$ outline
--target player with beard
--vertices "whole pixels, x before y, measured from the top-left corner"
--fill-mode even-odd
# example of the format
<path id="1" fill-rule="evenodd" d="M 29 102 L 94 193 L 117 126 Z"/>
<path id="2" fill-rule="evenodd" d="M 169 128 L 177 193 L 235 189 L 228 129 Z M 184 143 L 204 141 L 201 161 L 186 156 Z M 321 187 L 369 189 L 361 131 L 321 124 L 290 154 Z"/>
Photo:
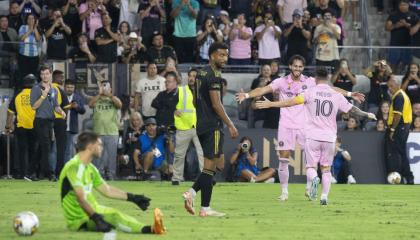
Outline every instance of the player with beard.
<path id="1" fill-rule="evenodd" d="M 221 74 L 221 70 L 227 62 L 228 56 L 228 46 L 223 43 L 216 42 L 211 45 L 209 49 L 209 65 L 204 68 L 197 74 L 197 78 L 195 84 L 195 94 L 197 117 L 197 133 L 203 150 L 204 160 L 204 166 L 202 172 L 193 185 L 191 189 L 183 193 L 185 208 L 190 214 L 195 214 L 195 210 L 193 204 L 196 193 L 201 190 L 201 208 L 199 216 L 203 217 L 210 216 L 220 217 L 226 214 L 218 212 L 210 208 L 210 202 L 212 194 L 213 184 L 213 179 L 216 172 L 216 166 L 223 158 L 223 122 L 227 125 L 231 138 L 237 138 L 238 132 L 234 125 L 226 113 L 222 103 L 223 87 Z"/>
<path id="2" fill-rule="evenodd" d="M 108 185 L 102 178 L 97 168 L 92 164 L 92 160 L 101 156 L 103 148 L 102 141 L 98 135 L 92 132 L 83 132 L 78 137 L 76 145 L 77 153 L 71 160 L 67 162 L 61 172 L 59 180 L 59 184 L 61 195 L 61 203 L 68 228 L 75 231 L 80 230 L 103 232 L 107 232 L 114 228 L 125 232 L 134 233 L 148 233 L 161 234 L 165 233 L 165 229 L 163 225 L 163 216 L 161 212 L 157 207 L 154 211 L 154 220 L 152 225 L 146 226 L 132 217 L 125 214 L 116 209 L 104 206 L 98 204 L 93 194 L 93 188 L 107 198 L 123 200 L 129 201 L 135 203 L 141 210 L 145 211 L 149 206 L 151 199 L 144 196 L 125 192 L 115 187 Z"/>
<path id="3" fill-rule="evenodd" d="M 292 107 L 280 109 L 280 116 L 278 132 L 278 145 L 276 149 L 279 151 L 279 162 L 278 171 L 282 194 L 277 198 L 281 201 L 286 201 L 288 198 L 288 189 L 289 171 L 288 167 L 289 163 L 290 152 L 294 150 L 297 142 L 302 147 L 304 147 L 305 140 L 304 127 L 306 120 L 303 105 L 297 105 Z M 290 74 L 280 78 L 275 79 L 272 83 L 264 87 L 257 88 L 247 93 L 242 91 L 236 94 L 236 99 L 240 103 L 246 99 L 262 96 L 269 93 L 276 92 L 279 94 L 279 99 L 282 100 L 291 99 L 301 94 L 310 88 L 316 85 L 315 79 L 302 74 L 305 64 L 305 59 L 299 55 L 294 55 L 289 60 L 289 68 L 291 72 Z M 335 87 L 334 90 L 346 96 L 351 97 L 358 101 L 364 101 L 364 95 L 356 92 L 352 93 Z M 309 181 L 307 184 L 305 195 L 309 197 L 308 192 L 311 184 Z"/>

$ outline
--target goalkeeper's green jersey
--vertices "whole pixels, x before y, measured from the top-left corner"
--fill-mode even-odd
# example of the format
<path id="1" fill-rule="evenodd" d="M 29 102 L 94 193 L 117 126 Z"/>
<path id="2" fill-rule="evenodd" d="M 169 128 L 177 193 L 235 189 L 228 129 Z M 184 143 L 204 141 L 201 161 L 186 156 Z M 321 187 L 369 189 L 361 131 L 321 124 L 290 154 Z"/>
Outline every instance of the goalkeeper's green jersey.
<path id="1" fill-rule="evenodd" d="M 86 165 L 81 162 L 79 155 L 77 155 L 68 162 L 65 165 L 61 172 L 59 179 L 59 183 L 61 194 L 61 203 L 67 223 L 69 228 L 75 230 L 79 229 L 81 225 L 89 220 L 88 216 L 80 206 L 74 191 L 73 189 L 80 187 L 83 188 L 85 196 L 84 197 L 94 210 L 97 208 L 98 204 L 92 192 L 93 189 L 105 183 L 96 167 L 91 163 Z"/>

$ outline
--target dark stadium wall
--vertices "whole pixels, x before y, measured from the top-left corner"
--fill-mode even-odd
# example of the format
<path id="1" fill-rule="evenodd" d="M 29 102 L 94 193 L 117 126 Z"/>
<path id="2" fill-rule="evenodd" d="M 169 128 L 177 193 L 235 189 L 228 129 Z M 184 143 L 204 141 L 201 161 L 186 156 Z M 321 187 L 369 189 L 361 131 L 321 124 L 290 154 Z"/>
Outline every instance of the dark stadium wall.
<path id="1" fill-rule="evenodd" d="M 358 183 L 367 184 L 380 184 L 385 183 L 385 167 L 383 157 L 383 134 L 376 132 L 341 132 L 338 134 L 342 137 L 343 143 L 343 148 L 349 151 L 352 157 L 352 167 L 354 175 Z M 251 138 L 259 154 L 258 167 L 270 166 L 277 169 L 278 165 L 278 158 L 275 150 L 277 134 L 277 130 L 269 129 L 241 129 L 239 139 L 232 140 L 226 133 L 224 146 L 225 158 L 225 172 L 228 167 L 230 157 L 237 145 L 240 137 L 247 136 Z M 295 150 L 294 154 L 290 159 L 290 183 L 306 183 L 305 161 L 303 152 L 299 149 Z M 223 181 L 225 179 L 218 179 Z"/>

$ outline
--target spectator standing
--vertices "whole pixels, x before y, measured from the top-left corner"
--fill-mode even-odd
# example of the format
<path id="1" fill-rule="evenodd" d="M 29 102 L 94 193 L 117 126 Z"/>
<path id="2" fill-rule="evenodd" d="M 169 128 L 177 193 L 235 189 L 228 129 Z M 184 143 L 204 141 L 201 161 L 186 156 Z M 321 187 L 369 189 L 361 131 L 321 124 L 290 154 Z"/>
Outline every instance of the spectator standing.
<path id="1" fill-rule="evenodd" d="M 269 13 L 273 14 L 276 10 L 275 0 L 253 0 L 251 5 L 252 7 L 252 14 L 254 17 L 254 26 L 259 26 L 259 25 L 264 23 L 265 21 L 265 14 L 269 12 Z"/>
<path id="2" fill-rule="evenodd" d="M 311 30 L 309 25 L 303 23 L 303 11 L 299 9 L 294 9 L 292 16 L 292 22 L 284 25 L 284 35 L 287 40 L 287 52 L 286 57 L 288 61 L 292 56 L 297 54 L 303 56 L 308 63 L 308 43 L 311 39 Z"/>
<path id="3" fill-rule="evenodd" d="M 203 155 L 203 151 L 197 135 L 196 126 L 197 122 L 196 109 L 194 105 L 194 89 L 197 73 L 197 69 L 191 69 L 188 73 L 188 86 L 179 86 L 176 102 L 176 110 L 174 114 L 174 123 L 177 130 L 176 132 L 175 141 L 176 145 L 175 149 L 173 167 L 172 185 L 179 185 L 179 182 L 184 181 L 184 167 L 186 154 L 191 143 L 193 142 L 198 159 L 198 163 L 200 171 L 203 169 L 204 160 Z"/>
<path id="4" fill-rule="evenodd" d="M 391 67 L 387 63 L 385 60 L 378 60 L 373 65 L 373 69 L 368 69 L 366 75 L 370 80 L 370 90 L 367 101 L 368 105 L 368 112 L 375 112 L 378 107 L 379 103 L 384 100 L 390 100 L 390 97 L 388 93 L 387 80 L 392 73 Z"/>
<path id="5" fill-rule="evenodd" d="M 121 0 L 103 0 L 103 2 L 106 8 L 107 13 L 108 13 L 112 20 L 111 26 L 113 29 L 117 29 L 119 24 L 120 14 L 121 9 L 120 8 L 121 4 Z"/>
<path id="6" fill-rule="evenodd" d="M 201 0 L 200 2 L 199 19 L 198 24 L 196 24 L 200 26 L 203 25 L 208 16 L 212 16 L 217 17 L 220 15 L 221 9 L 221 0 Z"/>
<path id="7" fill-rule="evenodd" d="M 143 42 L 148 49 L 151 46 L 153 37 L 155 32 L 162 32 L 161 25 L 162 20 L 166 18 L 166 14 L 161 4 L 160 0 L 149 0 L 147 1 L 143 1 L 139 6 L 139 15 L 142 22 L 141 35 L 143 39 Z"/>
<path id="8" fill-rule="evenodd" d="M 234 1 L 230 1 L 230 7 L 229 12 L 232 16 L 236 16 L 239 14 L 244 14 L 245 18 L 246 16 L 246 21 L 248 22 L 250 26 L 254 24 L 253 23 L 251 19 L 254 14 L 254 13 L 252 10 L 252 4 L 253 0 L 236 0 Z"/>
<path id="9" fill-rule="evenodd" d="M 112 20 L 108 14 L 101 14 L 102 22 L 103 27 L 100 28 L 95 31 L 95 40 L 97 47 L 97 51 L 96 62 L 103 63 L 113 63 L 117 61 L 117 43 L 121 40 L 115 29 L 111 29 L 111 24 Z"/>
<path id="10" fill-rule="evenodd" d="M 414 103 L 420 103 L 420 78 L 419 65 L 415 63 L 411 63 L 408 70 L 402 80 L 402 86 L 401 88 L 406 92 L 409 97 L 411 102 Z"/>
<path id="11" fill-rule="evenodd" d="M 307 0 L 278 0 L 277 2 L 278 12 L 279 17 L 280 15 L 280 20 L 282 25 L 289 23 L 289 24 L 294 22 L 293 16 L 296 11 L 297 9 L 298 11 L 303 13 L 303 10 L 307 8 Z"/>
<path id="12" fill-rule="evenodd" d="M 316 66 L 328 66 L 334 69 L 333 70 L 337 69 L 339 60 L 338 41 L 340 39 L 341 31 L 340 27 L 334 23 L 332 19 L 333 15 L 331 10 L 325 10 L 323 16 L 323 23 L 317 26 L 315 29 L 313 38 L 316 45 L 315 55 L 316 61 Z"/>
<path id="13" fill-rule="evenodd" d="M 339 64 L 339 68 L 332 77 L 331 80 L 334 86 L 340 88 L 349 92 L 352 92 L 353 86 L 357 84 L 357 80 L 355 75 L 352 73 L 348 63 L 347 59 L 341 59 Z"/>
<path id="14" fill-rule="evenodd" d="M 387 174 L 394 172 L 399 172 L 405 179 L 407 184 L 414 184 L 414 176 L 410 169 L 406 145 L 409 133 L 410 126 L 412 122 L 412 112 L 410 100 L 395 79 L 395 75 L 390 75 L 387 82 L 388 88 L 392 95 L 392 101 L 390 109 L 390 114 L 387 121 L 388 128 L 385 137 L 385 153 Z"/>
<path id="15" fill-rule="evenodd" d="M 49 165 L 49 154 L 51 149 L 53 130 L 53 124 L 55 117 L 55 112 L 60 113 L 65 119 L 66 114 L 60 107 L 57 102 L 57 91 L 51 84 L 51 69 L 46 66 L 41 66 L 40 73 L 41 81 L 32 87 L 30 97 L 31 106 L 35 111 L 34 129 L 40 148 L 40 157 L 39 161 L 40 165 L 40 169 L 39 178 L 42 179 L 47 176 L 51 181 L 56 179 L 54 172 L 50 171 L 51 167 Z"/>
<path id="16" fill-rule="evenodd" d="M 75 63 L 81 63 L 79 62 L 88 63 L 93 63 L 96 61 L 96 57 L 92 52 L 87 34 L 85 33 L 81 33 L 78 37 L 78 39 L 77 46 L 73 47 L 70 51 L 68 55 L 70 62 Z"/>
<path id="17" fill-rule="evenodd" d="M 226 42 L 229 40 L 229 34 L 231 31 L 233 24 L 230 20 L 228 11 L 222 10 L 220 12 L 219 18 L 220 22 L 218 28 L 218 29 L 222 31 L 223 37 L 223 41 Z"/>
<path id="18" fill-rule="evenodd" d="M 234 21 L 233 25 L 230 29 L 229 37 L 230 43 L 230 56 L 229 60 L 230 64 L 235 65 L 251 65 L 251 42 L 253 34 L 252 28 L 246 26 L 246 20 L 244 14 L 238 14 L 237 18 Z"/>
<path id="19" fill-rule="evenodd" d="M 20 15 L 19 8 L 19 4 L 15 1 L 10 1 L 9 10 L 9 15 L 7 16 L 9 21 L 9 27 L 13 28 L 17 32 L 18 32 L 20 27 L 23 23 L 22 19 Z"/>
<path id="20" fill-rule="evenodd" d="M 124 0 L 120 0 L 120 16 L 119 23 L 126 22 L 128 22 L 130 26 L 132 31 L 137 31 L 139 30 L 138 25 L 138 17 L 139 1 Z"/>
<path id="21" fill-rule="evenodd" d="M 419 46 L 420 48 L 420 31 L 419 33 L 420 27 L 420 21 L 418 15 L 420 12 L 420 11 L 416 11 L 417 15 L 417 17 L 415 18 L 410 18 L 410 20 L 409 24 L 411 25 L 410 30 L 411 42 L 411 46 L 416 47 L 417 47 L 417 49 L 411 49 L 412 57 L 412 63 L 416 63 L 416 64 L 420 65 L 420 49 L 418 49 Z M 420 1 L 419 3 L 419 9 L 420 7 Z"/>
<path id="22" fill-rule="evenodd" d="M 211 45 L 215 42 L 223 42 L 223 35 L 222 31 L 218 29 L 216 23 L 214 19 L 214 17 L 210 17 L 206 18 L 201 28 L 197 33 L 197 44 L 199 48 L 199 62 L 203 64 L 208 63 L 209 59 L 208 51 Z"/>
<path id="23" fill-rule="evenodd" d="M 47 60 L 65 60 L 67 57 L 67 38 L 71 35 L 71 31 L 70 27 L 65 24 L 60 10 L 55 8 L 52 12 L 51 20 L 47 21 L 45 26 L 42 26 L 45 37 L 47 40 Z"/>
<path id="24" fill-rule="evenodd" d="M 195 0 L 172 0 L 172 8 L 171 17 L 175 19 L 174 26 L 174 45 L 177 56 L 180 63 L 186 63 L 184 62 L 192 63 L 194 60 L 194 51 L 196 44 L 196 38 L 197 34 L 196 29 L 196 20 L 198 13 L 199 7 L 199 3 Z"/>
<path id="25" fill-rule="evenodd" d="M 18 179 L 22 178 L 29 181 L 37 181 L 36 172 L 36 167 L 37 169 L 35 158 L 37 152 L 38 144 L 36 140 L 36 136 L 33 130 L 33 124 L 35 117 L 35 112 L 32 108 L 29 100 L 30 98 L 31 90 L 37 78 L 31 74 L 24 77 L 23 82 L 23 89 L 17 93 L 11 100 L 8 109 L 7 116 L 7 120 L 5 128 L 6 132 L 9 133 L 13 131 L 13 117 L 16 117 L 16 123 L 17 127 L 15 130 L 17 141 L 19 145 L 18 155 L 19 159 Z"/>
<path id="26" fill-rule="evenodd" d="M 62 169 L 64 165 L 65 152 L 66 142 L 66 132 L 67 124 L 66 126 L 67 121 L 63 115 L 55 113 L 54 126 L 54 136 L 55 148 L 53 145 L 52 151 L 53 155 L 52 158 L 50 157 L 51 162 L 50 163 L 52 170 L 56 172 L 56 176 L 59 176 Z M 63 109 L 67 111 L 70 106 L 68 99 L 64 90 L 64 73 L 59 70 L 54 70 L 52 76 L 52 87 L 56 89 L 57 95 L 57 104 Z M 55 181 L 58 179 L 54 179 Z"/>
<path id="27" fill-rule="evenodd" d="M 147 74 L 146 78 L 140 79 L 137 83 L 136 87 L 135 102 L 135 107 L 140 110 L 144 119 L 156 116 L 156 111 L 151 105 L 152 101 L 158 94 L 160 92 L 165 90 L 165 79 L 157 74 L 157 67 L 155 63 L 149 62 L 147 65 Z"/>
<path id="28" fill-rule="evenodd" d="M 79 93 L 75 91 L 75 82 L 69 79 L 65 81 L 65 96 L 69 102 L 68 115 L 66 121 L 67 125 L 66 132 L 66 141 L 64 163 L 65 163 L 71 159 L 75 152 L 75 139 L 79 131 L 79 115 L 83 115 L 86 112 L 85 107 L 85 102 L 83 98 Z"/>
<path id="29" fill-rule="evenodd" d="M 152 100 L 151 106 L 156 109 L 156 120 L 158 126 L 166 126 L 164 127 L 174 126 L 174 113 L 176 109 L 177 100 L 178 94 L 178 78 L 176 72 L 167 72 L 165 75 L 165 91 L 159 92 L 157 96 Z"/>
<path id="30" fill-rule="evenodd" d="M 342 9 L 346 6 L 344 6 L 345 2 L 344 0 L 319 0 L 318 5 L 310 9 L 311 20 L 311 24 L 316 27 L 317 26 L 323 23 L 323 16 L 326 11 L 333 12 L 332 16 L 336 17 L 337 22 L 338 24 L 342 24 L 341 13 Z"/>
<path id="31" fill-rule="evenodd" d="M 335 178 L 337 183 L 341 183 L 356 184 L 356 180 L 353 176 L 351 165 L 351 160 L 352 158 L 349 152 L 341 147 L 342 146 L 342 142 L 341 137 L 337 137 L 335 145 L 335 153 L 332 168 L 333 182 Z"/>
<path id="32" fill-rule="evenodd" d="M 411 44 L 410 30 L 412 22 L 417 22 L 417 16 L 413 12 L 409 11 L 409 5 L 407 0 L 400 0 L 397 11 L 389 16 L 386 22 L 385 26 L 385 30 L 391 32 L 390 46 L 395 47 L 401 47 L 410 46 Z M 401 62 L 404 65 L 408 65 L 411 60 L 411 56 L 410 49 L 393 48 L 389 50 L 389 61 L 394 72 L 399 70 L 398 66 Z"/>
<path id="33" fill-rule="evenodd" d="M 281 35 L 281 31 L 280 27 L 276 26 L 273 20 L 272 13 L 268 12 L 264 14 L 264 23 L 259 26 L 255 29 L 255 35 L 258 42 L 258 57 L 260 65 L 269 64 L 273 60 L 280 60 L 281 54 L 280 56 L 279 40 Z"/>
<path id="34" fill-rule="evenodd" d="M 153 62 L 157 64 L 165 64 L 168 58 L 172 58 L 172 59 L 176 60 L 177 58 L 175 51 L 171 46 L 165 45 L 164 46 L 164 42 L 163 35 L 159 32 L 154 32 L 152 39 L 152 44 L 148 49 L 147 47 L 147 52 L 148 62 Z"/>
<path id="35" fill-rule="evenodd" d="M 79 13 L 80 19 L 82 22 L 82 32 L 86 32 L 89 36 L 89 40 L 94 42 L 95 38 L 96 38 L 95 34 L 96 30 L 102 27 L 102 23 L 101 14 L 102 14 L 104 9 L 103 5 L 97 5 L 97 4 L 96 0 L 87 0 L 86 2 L 81 4 L 79 8 Z"/>
<path id="36" fill-rule="evenodd" d="M 122 56 L 122 62 L 126 64 L 131 63 L 143 63 L 145 59 L 146 54 L 145 47 L 139 40 L 138 36 L 135 32 L 131 32 L 129 36 L 128 44 L 128 48 L 123 51 Z"/>
<path id="37" fill-rule="evenodd" d="M 24 0 L 20 1 L 19 11 L 23 19 L 26 18 L 27 15 L 33 14 L 39 17 L 41 13 L 41 9 L 39 5 L 38 0 Z"/>
<path id="38" fill-rule="evenodd" d="M 65 23 L 69 26 L 71 30 L 70 45 L 74 46 L 77 45 L 78 36 L 82 31 L 82 21 L 80 20 L 79 13 L 79 7 L 78 0 L 68 0 L 66 4 L 64 6 L 62 12 L 63 10 L 63 18 Z"/>
<path id="39" fill-rule="evenodd" d="M 109 81 L 101 81 L 99 88 L 99 94 L 96 96 L 91 98 L 89 105 L 93 110 L 93 132 L 99 135 L 102 141 L 104 151 L 99 159 L 95 163 L 102 175 L 111 180 L 113 180 L 116 176 L 117 149 L 119 132 L 119 122 L 118 111 L 122 106 L 120 99 L 112 94 L 112 90 Z"/>
<path id="40" fill-rule="evenodd" d="M 25 24 L 20 27 L 19 32 L 20 43 L 19 46 L 18 65 L 21 76 L 25 76 L 28 74 L 36 74 L 36 70 L 38 67 L 39 59 L 39 55 L 38 44 L 41 40 L 41 36 L 38 29 L 38 21 L 34 15 L 30 14 L 26 15 Z"/>
<path id="41" fill-rule="evenodd" d="M 17 56 L 16 54 L 18 49 L 16 44 L 19 40 L 17 32 L 13 28 L 9 28 L 8 19 L 5 15 L 1 15 L 0 18 L 0 68 L 1 73 L 3 69 L 9 70 L 5 73 L 11 76 L 14 74 L 14 70 L 17 66 Z"/>

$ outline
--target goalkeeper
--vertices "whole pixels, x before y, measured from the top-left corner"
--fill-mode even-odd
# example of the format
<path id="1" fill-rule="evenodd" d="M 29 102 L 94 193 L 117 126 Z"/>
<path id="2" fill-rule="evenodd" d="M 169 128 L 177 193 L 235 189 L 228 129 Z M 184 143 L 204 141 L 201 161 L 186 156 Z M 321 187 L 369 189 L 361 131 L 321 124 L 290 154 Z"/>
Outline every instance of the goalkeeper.
<path id="1" fill-rule="evenodd" d="M 126 200 L 135 203 L 141 210 L 145 211 L 149 206 L 151 199 L 144 196 L 125 192 L 109 185 L 103 180 L 96 167 L 91 163 L 93 159 L 101 156 L 103 147 L 99 136 L 94 133 L 88 132 L 83 132 L 78 137 L 76 145 L 78 153 L 70 161 L 66 163 L 59 177 L 59 183 L 61 195 L 61 203 L 69 230 L 83 230 L 103 232 L 107 232 L 114 228 L 125 232 L 140 233 L 148 233 L 161 234 L 165 233 L 165 229 L 163 225 L 163 216 L 161 212 L 157 207 L 154 211 L 154 220 L 152 225 L 144 225 L 132 217 L 124 214 L 116 209 L 99 205 L 91 191 L 95 189 L 100 192 L 103 196 L 114 199 Z"/>

